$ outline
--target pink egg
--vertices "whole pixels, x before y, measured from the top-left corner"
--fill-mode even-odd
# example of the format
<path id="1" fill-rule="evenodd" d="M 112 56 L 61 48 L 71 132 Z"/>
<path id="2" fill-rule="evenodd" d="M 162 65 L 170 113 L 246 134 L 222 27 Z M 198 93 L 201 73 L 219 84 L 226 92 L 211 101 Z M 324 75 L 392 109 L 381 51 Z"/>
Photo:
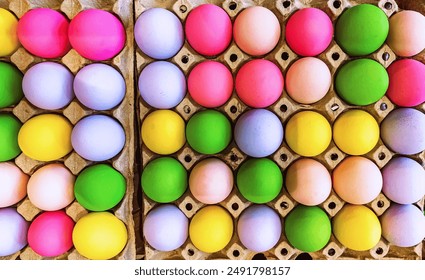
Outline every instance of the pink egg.
<path id="1" fill-rule="evenodd" d="M 63 254 L 72 248 L 73 244 L 72 239 L 72 233 L 75 223 L 64 211 L 55 211 L 51 212 L 45 212 L 36 217 L 31 224 L 28 231 L 28 244 L 34 252 L 44 257 L 55 257 Z"/>
<path id="2" fill-rule="evenodd" d="M 193 9 L 186 18 L 185 27 L 185 31 L 187 40 L 193 49 L 200 54 L 207 56 L 214 56 L 220 54 L 229 46 L 232 38 L 232 23 L 229 16 L 221 7 L 211 4 L 203 4 Z"/>
<path id="3" fill-rule="evenodd" d="M 125 44 L 126 36 L 125 30 L 123 25 L 117 17 L 111 13 L 100 9 L 90 9 L 82 11 L 73 18 L 69 26 L 69 39 L 72 46 L 80 55 L 88 59 L 97 61 L 110 59 L 117 55 L 123 48 Z"/>
<path id="4" fill-rule="evenodd" d="M 323 52 L 329 45 L 333 36 L 333 27 L 332 22 L 326 13 L 316 8 L 305 8 L 300 10 L 299 10 L 292 15 L 287 22 L 285 32 L 286 40 L 290 48 L 296 53 L 302 56 L 315 56 Z"/>
<path id="5" fill-rule="evenodd" d="M 233 79 L 232 74 L 228 68 L 220 62 L 212 61 L 203 61 L 195 66 L 191 71 L 188 77 L 188 90 L 191 97 L 200 105 L 204 107 L 211 108 L 218 107 L 224 104 L 231 97 L 233 89 Z"/>
<path id="6" fill-rule="evenodd" d="M 254 108 L 264 108 L 269 106 L 276 102 L 282 94 L 284 85 L 284 79 L 280 68 L 270 61 L 263 59 L 255 59 L 244 64 L 239 70 L 236 76 L 235 83 L 236 92 L 239 98 L 247 105 Z"/>
<path id="7" fill-rule="evenodd" d="M 42 210 L 49 211 L 53 211 L 61 209 L 69 205 L 74 199 L 74 187 L 75 177 L 63 164 L 57 163 L 52 163 L 42 167 L 33 173 L 28 182 L 27 190 L 29 199 L 33 205 Z"/>
<path id="8" fill-rule="evenodd" d="M 232 190 L 234 180 L 232 170 L 222 160 L 215 158 L 207 158 L 196 164 L 192 170 L 189 177 L 189 187 L 192 194 L 199 201 L 206 204 L 216 204 L 226 199 Z"/>
<path id="9" fill-rule="evenodd" d="M 331 177 L 327 168 L 318 161 L 308 158 L 303 158 L 296 161 L 287 169 L 286 180 L 286 187 L 289 194 L 298 202 L 305 205 L 312 206 L 317 205 L 325 201 L 331 193 L 332 186 Z"/>
<path id="10" fill-rule="evenodd" d="M 275 48 L 281 36 L 281 29 L 279 21 L 275 14 L 270 10 L 264 7 L 258 6 L 254 6 L 245 9 L 239 13 L 234 22 L 233 29 L 233 33 L 235 42 L 240 49 L 248 54 L 255 56 L 259 56 L 267 54 Z"/>
<path id="11" fill-rule="evenodd" d="M 349 203 L 354 204 L 367 204 L 376 198 L 382 190 L 383 180 L 381 173 L 377 165 L 372 161 L 364 157 L 358 156 L 352 156 L 344 159 L 334 170 L 332 175 L 333 183 L 333 188 L 340 198 Z"/>
<path id="12" fill-rule="evenodd" d="M 0 208 L 5 207 L 11 206 L 17 203 L 23 199 L 27 194 L 27 185 L 29 178 L 29 176 L 23 172 L 15 164 L 7 162 L 2 162 L 0 165 Z"/>
<path id="13" fill-rule="evenodd" d="M 294 62 L 290 67 L 286 74 L 285 86 L 289 96 L 298 103 L 307 104 L 311 104 L 317 102 L 325 96 L 329 90 L 331 83 L 331 74 L 327 65 L 320 59 L 313 57 L 305 57 Z"/>

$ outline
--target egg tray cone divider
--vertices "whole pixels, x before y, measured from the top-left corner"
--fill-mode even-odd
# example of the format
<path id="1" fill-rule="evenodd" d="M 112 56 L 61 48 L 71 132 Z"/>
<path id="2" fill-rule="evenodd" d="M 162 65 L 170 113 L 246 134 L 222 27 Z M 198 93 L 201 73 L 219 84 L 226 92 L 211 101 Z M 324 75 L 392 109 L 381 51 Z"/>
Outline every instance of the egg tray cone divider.
<path id="1" fill-rule="evenodd" d="M 252 204 L 241 196 L 235 184 L 230 196 L 219 204 L 233 216 L 234 232 L 231 242 L 221 251 L 209 255 L 197 249 L 188 238 L 180 248 L 170 252 L 157 251 L 148 244 L 140 233 L 137 251 L 139 256 L 145 259 L 295 259 L 303 258 L 326 259 L 422 259 L 423 243 L 407 248 L 403 248 L 392 245 L 382 237 L 378 244 L 370 250 L 359 252 L 346 248 L 332 235 L 330 241 L 323 249 L 307 255 L 290 245 L 283 231 L 280 241 L 269 251 L 257 254 L 245 248 L 237 237 L 236 226 L 239 214 Z M 135 5 L 136 20 L 144 10 L 156 7 L 164 8 L 175 13 L 184 25 L 187 16 L 194 7 L 205 3 L 216 4 L 225 10 L 233 22 L 240 11 L 251 6 L 263 6 L 271 10 L 278 17 L 282 30 L 291 14 L 301 8 L 312 7 L 318 8 L 328 14 L 334 25 L 337 18 L 346 8 L 364 3 L 374 4 L 380 8 L 389 16 L 404 9 L 411 9 L 425 14 L 425 5 L 415 1 L 373 0 L 350 1 L 346 0 L 282 0 L 272 1 L 248 0 L 204 1 L 190 0 L 168 1 L 150 1 L 136 0 Z M 296 113 L 303 110 L 311 110 L 321 113 L 332 125 L 340 114 L 351 109 L 361 109 L 371 114 L 379 124 L 396 106 L 385 96 L 375 103 L 367 106 L 353 106 L 346 103 L 337 95 L 332 82 L 330 90 L 323 99 L 311 105 L 298 104 L 290 98 L 285 89 L 280 99 L 267 108 L 276 114 L 285 126 L 288 119 Z M 220 61 L 229 68 L 235 78 L 237 72 L 244 63 L 255 58 L 264 58 L 270 60 L 280 67 L 284 75 L 293 62 L 300 58 L 288 46 L 282 35 L 277 45 L 270 53 L 260 57 L 253 57 L 241 51 L 233 40 L 223 53 L 215 57 L 203 57 L 193 50 L 186 40 L 180 51 L 173 57 L 168 60 L 180 67 L 186 77 L 197 63 L 207 60 Z M 331 72 L 333 82 L 337 69 L 348 61 L 354 59 L 345 54 L 333 39 L 327 49 L 317 57 L 327 64 Z M 239 166 L 248 158 L 233 141 L 222 153 L 213 155 L 223 160 L 232 168 L 235 178 Z M 226 104 L 215 109 L 225 114 L 232 122 L 233 129 L 238 117 L 250 108 L 240 101 L 234 89 L 232 96 Z M 326 166 L 330 173 L 347 155 L 332 141 L 326 151 L 314 158 Z M 284 221 L 286 215 L 299 204 L 283 188 L 279 196 L 267 204 L 276 211 Z M 180 150 L 171 156 L 179 160 L 189 173 L 194 165 L 207 156 L 196 152 L 186 143 Z M 384 167 L 395 154 L 380 140 L 373 150 L 363 156 L 370 159 L 380 168 Z M 300 157 L 288 147 L 284 141 L 279 149 L 269 158 L 276 162 L 283 172 L 293 162 Z M 197 201 L 188 190 L 181 197 L 173 203 L 181 209 L 189 219 L 205 205 Z M 187 122 L 194 113 L 203 109 L 187 94 L 181 103 L 171 110 L 176 112 Z M 319 205 L 328 215 L 331 220 L 345 204 L 333 190 L 327 200 Z M 386 68 L 398 58 L 385 43 L 381 48 L 366 57 L 376 60 Z M 144 219 L 149 211 L 160 204 L 151 200 L 138 188 L 142 203 L 139 213 L 138 228 L 141 230 Z M 366 204 L 378 217 L 393 203 L 381 193 L 374 201 Z M 137 105 L 139 132 L 144 118 L 156 109 L 150 107 L 141 97 L 137 90 Z M 143 53 L 136 45 L 136 80 L 146 65 L 154 61 Z M 140 140 L 139 145 L 142 163 L 141 168 L 159 156 L 148 149 Z M 410 156 L 425 166 L 425 153 Z M 425 63 L 425 50 L 413 58 Z M 424 211 L 423 199 L 414 204 Z M 424 112 L 425 106 L 422 104 L 414 108 Z"/>
<path id="2" fill-rule="evenodd" d="M 83 117 L 99 113 L 113 117 L 121 124 L 125 131 L 126 137 L 125 146 L 121 152 L 106 163 L 110 164 L 126 178 L 126 193 L 121 202 L 110 211 L 126 225 L 128 236 L 127 245 L 114 259 L 127 260 L 136 259 L 136 250 L 135 229 L 133 217 L 133 204 L 136 163 L 135 155 L 136 144 L 134 115 L 134 83 L 133 10 L 133 0 L 101 1 L 90 0 L 86 1 L 67 0 L 63 1 L 51 0 L 38 1 L 34 0 L 9 0 L 0 2 L 0 7 L 12 11 L 19 19 L 30 9 L 42 7 L 56 10 L 64 14 L 70 20 L 82 10 L 93 8 L 106 10 L 118 16 L 125 27 L 126 35 L 126 41 L 124 49 L 116 56 L 110 60 L 100 62 L 110 65 L 120 72 L 126 83 L 126 92 L 123 101 L 113 109 L 106 111 L 96 111 L 88 109 L 75 99 L 67 106 L 60 110 L 47 111 L 35 107 L 24 98 L 16 106 L 0 110 L 2 112 L 12 112 L 23 123 L 34 116 L 46 113 L 54 113 L 64 116 L 74 125 Z M 39 62 L 52 61 L 59 63 L 67 67 L 75 75 L 83 67 L 94 62 L 80 56 L 75 50 L 71 50 L 64 56 L 59 59 L 43 59 L 32 55 L 21 46 L 18 50 L 8 57 L 2 58 L 2 61 L 8 61 L 17 66 L 22 73 L 26 72 L 29 68 Z M 74 247 L 63 255 L 53 258 L 41 257 L 28 246 L 19 252 L 7 257 L 1 257 L 0 260 L 7 259 L 37 260 L 44 259 L 64 259 L 73 260 L 86 259 L 81 256 Z M 76 177 L 84 168 L 96 163 L 85 160 L 74 151 L 55 162 L 62 162 Z M 16 165 L 22 169 L 25 173 L 30 175 L 38 168 L 51 162 L 40 162 L 33 160 L 21 153 L 15 160 Z M 42 211 L 34 206 L 27 197 L 17 204 L 17 210 L 29 223 Z M 75 200 L 65 208 L 66 212 L 75 222 L 89 212 Z"/>

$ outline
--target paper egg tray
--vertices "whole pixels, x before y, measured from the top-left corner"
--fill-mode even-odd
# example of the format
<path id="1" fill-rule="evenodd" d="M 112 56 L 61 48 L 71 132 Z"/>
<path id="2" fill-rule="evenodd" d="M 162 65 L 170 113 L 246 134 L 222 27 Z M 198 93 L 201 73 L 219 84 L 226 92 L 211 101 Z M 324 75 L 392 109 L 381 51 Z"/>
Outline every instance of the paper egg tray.
<path id="1" fill-rule="evenodd" d="M 133 4 L 131 0 L 101 1 L 91 0 L 83 1 L 67 0 L 63 1 L 55 0 L 11 0 L 9 1 L 0 1 L 0 7 L 10 10 L 20 19 L 30 9 L 40 7 L 51 8 L 61 12 L 70 20 L 81 11 L 90 8 L 95 8 L 110 11 L 120 18 L 125 27 L 127 39 L 125 47 L 116 57 L 109 61 L 103 61 L 118 70 L 124 78 L 126 83 L 126 94 L 122 103 L 110 111 L 100 111 L 88 110 L 75 99 L 67 106 L 61 110 L 45 111 L 33 106 L 24 98 L 13 108 L 0 109 L 1 112 L 12 112 L 23 123 L 34 116 L 48 112 L 63 115 L 74 125 L 82 118 L 88 115 L 100 113 L 108 115 L 118 120 L 126 131 L 126 141 L 124 149 L 116 156 L 107 162 L 120 172 L 125 177 L 127 184 L 126 194 L 118 206 L 111 209 L 114 215 L 126 224 L 128 235 L 127 247 L 113 259 L 135 259 L 135 242 L 134 221 L 132 217 L 134 185 L 134 157 L 135 153 L 134 122 L 134 70 L 133 23 Z M 33 56 L 21 47 L 10 56 L 0 59 L 13 63 L 24 73 L 34 64 L 44 61 L 54 61 L 62 64 L 71 70 L 74 75 L 83 67 L 93 62 L 82 57 L 73 49 L 60 59 L 48 60 Z M 86 167 L 94 163 L 81 158 L 76 152 L 72 152 L 56 162 L 62 162 L 76 176 Z M 40 167 L 51 162 L 41 162 L 32 160 L 22 153 L 15 160 L 16 165 L 22 169 L 25 173 L 30 175 Z M 17 205 L 17 210 L 27 221 L 31 221 L 42 211 L 31 204 L 30 199 L 26 198 Z M 33 260 L 46 259 L 34 252 L 28 245 L 22 250 L 10 256 L 0 258 L 1 259 L 14 259 Z M 68 215 L 75 221 L 88 213 L 75 199 L 65 210 Z M 64 259 L 75 260 L 84 259 L 73 247 L 70 251 L 53 259 Z"/>
<path id="2" fill-rule="evenodd" d="M 318 252 L 306 254 L 291 246 L 283 233 L 279 242 L 271 250 L 258 254 L 245 248 L 238 239 L 236 229 L 238 218 L 242 211 L 251 205 L 238 191 L 235 184 L 233 191 L 226 200 L 220 203 L 233 216 L 234 232 L 231 242 L 221 251 L 211 254 L 200 251 L 188 239 L 179 249 L 169 252 L 157 251 L 146 242 L 139 240 L 143 245 L 138 248 L 138 258 L 150 259 L 300 259 L 422 259 L 422 244 L 407 248 L 402 248 L 391 245 L 383 237 L 375 247 L 368 251 L 358 252 L 346 248 L 332 236 L 328 244 Z M 146 9 L 154 7 L 166 8 L 175 13 L 183 23 L 190 10 L 200 4 L 208 2 L 222 7 L 229 15 L 233 22 L 239 12 L 248 6 L 263 6 L 273 11 L 280 21 L 283 30 L 289 16 L 298 9 L 306 7 L 316 7 L 327 13 L 334 22 L 345 8 L 362 3 L 371 3 L 378 6 L 389 16 L 401 10 L 402 5 L 409 4 L 409 1 L 382 0 L 378 1 L 316 0 L 297 0 L 257 1 L 241 0 L 211 1 L 182 0 L 178 1 L 147 1 L 137 0 L 135 6 L 136 19 Z M 268 108 L 280 118 L 284 126 L 293 114 L 302 110 L 312 110 L 321 113 L 333 125 L 334 120 L 344 111 L 355 108 L 363 109 L 373 115 L 379 124 L 395 107 L 385 96 L 374 104 L 367 106 L 349 106 L 337 96 L 332 85 L 327 95 L 317 103 L 312 105 L 301 105 L 290 99 L 285 91 L 279 100 Z M 234 77 L 241 65 L 253 58 L 240 50 L 233 41 L 224 53 L 214 58 L 205 58 L 195 52 L 186 41 L 183 47 L 170 61 L 178 65 L 187 76 L 191 69 L 202 60 L 211 59 L 222 62 L 231 69 Z M 273 51 L 263 57 L 276 63 L 285 75 L 288 68 L 298 57 L 287 45 L 282 35 L 280 41 Z M 318 57 L 328 65 L 333 77 L 339 66 L 345 61 L 350 59 L 333 40 L 329 47 Z M 223 160 L 233 169 L 236 178 L 237 169 L 247 157 L 233 141 L 222 153 L 213 155 Z M 332 141 L 327 150 L 315 158 L 326 166 L 330 172 L 347 156 Z M 232 122 L 232 128 L 238 117 L 249 108 L 241 102 L 234 91 L 230 100 L 224 105 L 216 109 L 224 113 Z M 283 187 L 279 197 L 266 204 L 276 210 L 284 221 L 285 217 L 297 204 Z M 287 167 L 299 157 L 287 145 L 284 141 L 278 150 L 269 157 L 277 163 L 285 175 Z M 184 147 L 172 156 L 178 159 L 185 167 L 189 173 L 196 163 L 207 156 L 196 152 L 186 143 Z M 188 189 L 182 197 L 174 202 L 186 215 L 190 219 L 204 205 L 196 200 Z M 380 141 L 372 151 L 364 156 L 372 160 L 381 168 L 395 155 Z M 186 122 L 196 111 L 203 109 L 187 94 L 183 101 L 173 110 L 180 114 Z M 332 191 L 327 200 L 319 205 L 332 218 L 346 203 Z M 379 50 L 369 56 L 387 68 L 397 57 L 387 45 L 383 45 Z M 136 222 L 139 226 L 139 239 L 143 239 L 141 231 L 144 218 L 151 209 L 159 204 L 152 201 L 145 194 L 139 194 L 142 198 L 142 208 Z M 366 205 L 374 211 L 378 217 L 390 206 L 391 202 L 382 192 L 375 200 Z M 154 60 L 144 55 L 135 44 L 136 51 L 137 79 L 144 67 Z M 155 109 L 148 106 L 138 94 L 139 132 L 144 117 Z M 139 142 L 142 156 L 142 166 L 160 156 L 151 152 L 143 143 Z M 425 153 L 411 156 L 425 166 Z M 416 7 L 405 8 L 425 13 L 425 6 L 418 3 Z M 425 50 L 413 58 L 425 62 Z M 423 210 L 424 198 L 415 204 Z M 415 107 L 424 113 L 425 105 Z"/>

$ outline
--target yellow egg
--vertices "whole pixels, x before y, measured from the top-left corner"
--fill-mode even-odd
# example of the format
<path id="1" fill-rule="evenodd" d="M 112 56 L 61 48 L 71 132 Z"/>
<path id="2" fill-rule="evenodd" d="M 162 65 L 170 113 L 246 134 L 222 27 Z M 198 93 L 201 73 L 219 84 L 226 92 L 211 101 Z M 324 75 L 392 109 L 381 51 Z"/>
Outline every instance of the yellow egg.
<path id="1" fill-rule="evenodd" d="M 127 242 L 128 236 L 126 227 L 124 223 L 112 214 L 108 212 L 91 212 L 78 220 L 74 227 L 72 237 L 73 243 L 77 251 L 83 256 L 89 259 L 102 260 L 110 259 L 118 255 L 124 248 Z"/>
<path id="2" fill-rule="evenodd" d="M 165 155 L 177 152 L 184 144 L 186 140 L 185 137 L 185 124 L 183 119 L 176 112 L 169 110 L 157 110 L 148 115 L 142 123 L 142 140 L 148 149 L 155 153 Z"/>
<path id="3" fill-rule="evenodd" d="M 340 243 L 350 249 L 358 251 L 363 251 L 371 249 L 379 242 L 381 235 L 381 226 L 379 220 L 373 211 L 363 205 L 354 205 L 346 204 L 336 215 L 333 220 L 333 233 Z"/>
<path id="4" fill-rule="evenodd" d="M 0 56 L 4 56 L 11 55 L 20 45 L 18 40 L 17 31 L 18 20 L 12 13 L 4 9 L 0 8 Z"/>
<path id="5" fill-rule="evenodd" d="M 293 151 L 302 156 L 315 156 L 320 154 L 325 151 L 331 142 L 332 136 L 331 126 L 324 116 L 314 111 L 302 111 L 291 117 L 286 126 L 285 135 L 286 142 Z"/>
<path id="6" fill-rule="evenodd" d="M 349 110 L 337 118 L 334 124 L 333 131 L 334 142 L 344 153 L 352 155 L 363 155 L 371 151 L 379 141 L 379 126 L 374 117 L 370 114 L 362 110 Z"/>
<path id="7" fill-rule="evenodd" d="M 72 151 L 71 139 L 72 125 L 65 117 L 54 114 L 43 114 L 34 117 L 25 122 L 21 128 L 18 135 L 18 144 L 24 154 L 33 159 L 41 161 L 51 161 L 59 159 L 66 155 Z"/>
<path id="8" fill-rule="evenodd" d="M 229 213 L 223 208 L 216 205 L 212 205 L 203 208 L 196 213 L 192 219 L 189 226 L 189 233 L 190 239 L 195 247 L 204 252 L 211 253 L 222 250 L 230 241 L 233 234 L 233 220 Z"/>

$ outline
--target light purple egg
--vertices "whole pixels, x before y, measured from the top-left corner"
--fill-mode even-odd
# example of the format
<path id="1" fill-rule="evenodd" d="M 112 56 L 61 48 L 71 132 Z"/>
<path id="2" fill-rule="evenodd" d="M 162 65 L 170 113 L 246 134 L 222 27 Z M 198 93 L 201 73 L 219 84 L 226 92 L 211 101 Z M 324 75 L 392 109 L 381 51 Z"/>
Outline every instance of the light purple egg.
<path id="1" fill-rule="evenodd" d="M 125 144 L 125 132 L 120 123 L 113 118 L 105 115 L 91 115 L 80 120 L 73 128 L 71 136 L 71 142 L 74 150 L 82 157 L 91 161 L 104 161 L 112 158 L 118 154 L 123 148 Z"/>
<path id="2" fill-rule="evenodd" d="M 418 110 L 411 108 L 399 108 L 389 113 L 387 117 L 381 122 L 381 137 L 386 145 L 392 150 L 397 153 L 405 155 L 411 155 L 422 152 L 425 148 L 425 114 Z"/>
<path id="3" fill-rule="evenodd" d="M 146 217 L 143 226 L 143 233 L 146 240 L 150 246 L 160 251 L 172 251 L 182 246 L 188 237 L 188 231 L 189 223 L 188 219 L 180 209 L 174 205 L 168 204 L 160 205 L 149 212 Z"/>
<path id="4" fill-rule="evenodd" d="M 182 47 L 184 42 L 184 36 L 183 27 L 178 17 L 169 10 L 161 8 L 152 8 L 145 11 L 140 15 L 135 24 L 134 31 L 135 39 L 138 46 L 145 54 L 155 59 L 168 59 L 175 55 Z"/>
<path id="5" fill-rule="evenodd" d="M 405 157 L 397 157 L 399 158 L 394 158 L 386 164 L 382 170 L 383 180 L 383 193 L 391 200 L 400 204 L 408 204 L 418 202 L 425 194 L 425 170 L 419 163 L 412 159 Z"/>
<path id="6" fill-rule="evenodd" d="M 31 67 L 25 74 L 23 78 L 22 85 L 23 91 L 25 96 L 28 101 L 37 107 L 42 109 L 51 110 L 61 109 L 70 103 L 74 97 L 73 86 L 74 75 L 64 66 L 55 62 L 41 62 Z"/>
<path id="7" fill-rule="evenodd" d="M 258 158 L 261 157 L 267 157 L 276 151 L 280 146 L 283 140 L 284 133 L 282 124 L 277 116 L 273 113 L 265 109 L 252 109 L 242 115 L 237 121 L 235 126 L 234 135 L 237 146 L 245 153 L 250 156 Z"/>
<path id="8" fill-rule="evenodd" d="M 146 66 L 141 72 L 138 83 L 139 92 L 144 101 L 154 108 L 161 109 L 169 109 L 174 107 L 182 101 L 186 93 L 186 82 L 184 74 L 177 66 L 172 63 L 164 61 L 156 61 Z"/>
<path id="9" fill-rule="evenodd" d="M 29 223 L 19 214 L 15 208 L 2 208 L 0 211 L 0 257 L 11 255 L 19 251 L 24 248 L 27 244 L 27 234 L 29 226 Z"/>
<path id="10" fill-rule="evenodd" d="M 254 205 L 249 207 L 244 211 L 242 213 L 238 221 L 237 230 L 239 238 L 244 246 L 248 249 L 255 252 L 262 252 L 267 251 L 276 245 L 280 238 L 282 231 L 282 225 L 278 214 L 268 206 L 264 205 Z"/>
<path id="11" fill-rule="evenodd" d="M 419 244 L 425 237 L 425 217 L 423 212 L 418 208 L 412 204 L 401 205 L 397 204 L 392 204 L 384 213 L 380 218 L 382 229 L 382 234 L 384 238 L 392 244 L 401 247 L 410 247 Z"/>
<path id="12" fill-rule="evenodd" d="M 95 63 L 84 67 L 79 71 L 75 77 L 73 86 L 77 99 L 85 106 L 94 110 L 109 110 L 121 103 L 125 95 L 126 88 L 125 81 L 121 74 L 114 68 L 108 65 L 100 63 Z"/>

